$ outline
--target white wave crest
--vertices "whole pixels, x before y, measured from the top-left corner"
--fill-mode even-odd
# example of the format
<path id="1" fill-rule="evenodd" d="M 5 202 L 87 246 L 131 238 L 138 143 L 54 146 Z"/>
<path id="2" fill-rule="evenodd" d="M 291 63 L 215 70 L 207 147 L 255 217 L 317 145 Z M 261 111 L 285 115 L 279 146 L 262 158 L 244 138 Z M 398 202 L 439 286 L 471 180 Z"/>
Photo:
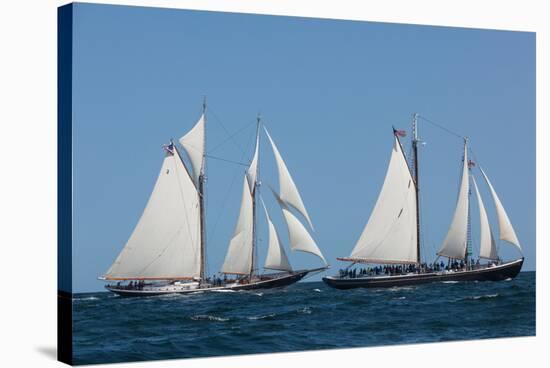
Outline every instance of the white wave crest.
<path id="1" fill-rule="evenodd" d="M 191 317 L 192 320 L 198 320 L 196 321 L 203 320 L 216 321 L 220 322 L 224 322 L 229 320 L 229 318 L 222 317 L 209 315 L 196 315 Z"/>
<path id="2" fill-rule="evenodd" d="M 253 316 L 247 317 L 247 319 L 252 320 L 259 320 L 269 318 L 275 317 L 276 314 L 275 313 L 271 313 L 271 314 L 257 316 Z"/>

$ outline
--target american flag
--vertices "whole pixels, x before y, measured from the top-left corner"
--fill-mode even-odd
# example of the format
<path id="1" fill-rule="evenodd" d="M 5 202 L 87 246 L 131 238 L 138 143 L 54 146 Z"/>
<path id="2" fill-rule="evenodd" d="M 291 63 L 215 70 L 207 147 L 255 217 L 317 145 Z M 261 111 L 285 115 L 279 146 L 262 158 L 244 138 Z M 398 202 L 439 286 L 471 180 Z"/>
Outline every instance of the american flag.
<path id="1" fill-rule="evenodd" d="M 394 134 L 397 136 L 402 137 L 406 137 L 407 134 L 405 130 L 398 130 L 394 129 Z"/>
<path id="2" fill-rule="evenodd" d="M 172 142 L 168 145 L 163 145 L 162 148 L 170 155 L 174 155 L 174 145 Z"/>
<path id="3" fill-rule="evenodd" d="M 468 160 L 468 167 L 471 168 L 476 166 L 475 162 L 471 160 Z"/>

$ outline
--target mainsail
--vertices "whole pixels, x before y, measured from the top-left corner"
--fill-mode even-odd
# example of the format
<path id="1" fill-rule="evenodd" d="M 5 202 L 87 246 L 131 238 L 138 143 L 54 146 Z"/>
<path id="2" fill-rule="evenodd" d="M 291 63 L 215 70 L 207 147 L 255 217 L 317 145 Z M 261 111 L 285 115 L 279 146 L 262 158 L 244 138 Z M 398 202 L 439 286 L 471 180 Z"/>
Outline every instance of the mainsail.
<path id="1" fill-rule="evenodd" d="M 286 254 L 281 244 L 279 236 L 277 231 L 274 225 L 271 220 L 264 202 L 261 200 L 265 213 L 266 219 L 268 224 L 269 232 L 269 238 L 267 254 L 265 262 L 264 268 L 269 269 L 285 271 L 292 271 L 292 268 L 290 264 Z"/>
<path id="2" fill-rule="evenodd" d="M 251 273 L 252 268 L 253 236 L 253 199 L 246 175 L 244 175 L 243 192 L 241 202 L 240 211 L 237 223 L 234 230 L 222 268 L 222 273 L 247 275 Z"/>
<path id="3" fill-rule="evenodd" d="M 491 192 L 492 196 L 496 209 L 497 216 L 499 225 L 499 236 L 501 240 L 507 241 L 513 244 L 522 252 L 521 246 L 517 237 L 507 214 L 500 200 L 489 179 L 481 167 L 480 166 L 480 170 Z"/>
<path id="4" fill-rule="evenodd" d="M 481 258 L 493 260 L 497 260 L 498 256 L 495 242 L 490 225 L 483 201 L 479 192 L 477 184 L 473 176 L 472 177 L 472 181 L 474 185 L 475 190 L 478 203 L 480 220 L 480 252 L 479 254 Z"/>
<path id="5" fill-rule="evenodd" d="M 106 274 L 104 278 L 113 280 L 136 279 L 183 279 L 200 277 L 200 260 L 201 256 L 200 247 L 201 240 L 199 198 L 196 188 L 175 147 L 172 143 L 167 149 L 167 153 L 154 188 L 144 211 L 139 221 L 124 248 Z"/>
<path id="6" fill-rule="evenodd" d="M 203 168 L 205 147 L 205 114 L 203 113 L 196 124 L 189 132 L 179 139 L 179 141 L 189 157 L 192 166 L 194 179 L 197 184 Z"/>
<path id="7" fill-rule="evenodd" d="M 455 259 L 463 259 L 466 257 L 467 237 L 468 227 L 469 197 L 469 180 L 467 148 L 466 140 L 464 146 L 463 164 L 462 177 L 456 206 L 453 218 L 446 237 L 437 255 Z"/>
<path id="8" fill-rule="evenodd" d="M 285 163 L 269 133 L 264 126 L 264 129 L 272 147 L 276 161 L 279 175 L 279 198 L 287 205 L 289 205 L 296 209 L 307 221 L 312 230 L 313 226 L 309 216 L 296 186 Z"/>
<path id="9" fill-rule="evenodd" d="M 396 135 L 395 137 L 390 160 L 384 182 L 377 201 L 369 219 L 349 258 L 343 260 L 353 260 L 376 263 L 416 263 L 418 259 L 417 244 L 417 225 L 415 184 L 413 179 L 400 143 Z"/>

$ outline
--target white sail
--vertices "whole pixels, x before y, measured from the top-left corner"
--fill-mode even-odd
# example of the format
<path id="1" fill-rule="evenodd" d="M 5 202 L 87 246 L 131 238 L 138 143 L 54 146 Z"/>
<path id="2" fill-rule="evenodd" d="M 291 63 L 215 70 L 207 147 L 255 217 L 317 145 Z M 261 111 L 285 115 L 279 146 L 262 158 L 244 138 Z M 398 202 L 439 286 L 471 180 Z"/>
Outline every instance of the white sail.
<path id="1" fill-rule="evenodd" d="M 154 188 L 144 211 L 127 243 L 105 276 L 109 279 L 148 279 L 191 278 L 200 276 L 200 245 L 201 241 L 199 199 L 197 191 L 178 153 L 172 148 L 173 154 L 167 153 Z"/>
<path id="2" fill-rule="evenodd" d="M 499 225 L 499 236 L 501 240 L 505 240 L 513 244 L 522 252 L 521 246 L 514 230 L 507 214 L 500 200 L 489 179 L 481 167 L 480 169 L 486 182 L 490 189 L 495 206 Z"/>
<path id="3" fill-rule="evenodd" d="M 395 136 L 390 160 L 384 182 L 378 198 L 370 217 L 349 258 L 361 259 L 375 263 L 414 263 L 418 262 L 417 239 L 417 225 L 415 184 L 400 144 L 398 138 Z"/>
<path id="4" fill-rule="evenodd" d="M 290 243 L 290 248 L 295 251 L 301 251 L 310 253 L 315 255 L 322 259 L 322 260 L 326 265 L 327 263 L 325 259 L 317 245 L 305 227 L 287 207 L 283 207 L 282 212 L 288 227 Z"/>
<path id="5" fill-rule="evenodd" d="M 474 177 L 472 177 L 478 203 L 480 220 L 480 257 L 483 258 L 493 260 L 497 260 L 498 256 L 495 242 L 490 225 L 483 201 L 479 192 L 477 184 Z"/>
<path id="6" fill-rule="evenodd" d="M 296 186 L 289 172 L 287 167 L 274 142 L 265 127 L 263 127 L 271 144 L 277 164 L 279 176 L 279 198 L 287 205 L 289 205 L 296 209 L 307 221 L 312 230 L 313 226 L 309 216 Z"/>
<path id="7" fill-rule="evenodd" d="M 290 264 L 286 254 L 282 246 L 276 229 L 270 218 L 265 204 L 262 199 L 262 203 L 265 213 L 268 224 L 269 232 L 269 238 L 268 249 L 266 258 L 264 268 L 269 269 L 285 271 L 292 271 L 292 268 Z"/>
<path id="8" fill-rule="evenodd" d="M 253 158 L 246 173 L 247 176 L 250 189 L 251 193 L 255 190 L 255 186 L 257 178 L 258 170 L 259 148 L 259 129 L 257 132 L 255 150 Z"/>
<path id="9" fill-rule="evenodd" d="M 186 135 L 180 137 L 179 141 L 189 157 L 193 171 L 193 178 L 197 184 L 203 168 L 205 147 L 205 117 L 203 113 L 195 125 Z"/>
<path id="10" fill-rule="evenodd" d="M 468 215 L 469 207 L 469 181 L 467 147 L 466 142 L 464 146 L 463 166 L 461 183 L 456 206 L 453 218 L 446 237 L 438 253 L 438 255 L 456 259 L 464 259 L 466 251 L 467 243 Z"/>
<path id="11" fill-rule="evenodd" d="M 241 202 L 239 217 L 231 240 L 230 241 L 228 249 L 222 268 L 222 272 L 232 274 L 250 274 L 252 267 L 253 233 L 253 200 L 248 183 L 247 177 L 245 175 L 243 185 L 243 192 Z"/>

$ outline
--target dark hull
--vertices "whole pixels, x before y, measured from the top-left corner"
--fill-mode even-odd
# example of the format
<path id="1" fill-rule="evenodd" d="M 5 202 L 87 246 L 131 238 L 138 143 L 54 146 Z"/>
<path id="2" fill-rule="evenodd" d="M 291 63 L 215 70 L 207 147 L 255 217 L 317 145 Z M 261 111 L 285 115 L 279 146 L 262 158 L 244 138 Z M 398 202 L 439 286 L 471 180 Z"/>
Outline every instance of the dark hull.
<path id="1" fill-rule="evenodd" d="M 342 278 L 333 276 L 323 277 L 323 280 L 328 286 L 339 289 L 366 288 L 378 288 L 397 287 L 415 285 L 435 282 L 458 281 L 500 281 L 516 277 L 520 271 L 523 263 L 523 258 L 517 260 L 501 264 L 497 266 L 471 270 L 450 272 L 440 272 L 416 274 L 412 274 L 388 276 L 376 276 L 352 278 Z"/>
<path id="2" fill-rule="evenodd" d="M 161 291 L 118 288 L 106 285 L 106 289 L 121 296 L 128 297 L 150 296 L 154 296 L 172 294 L 186 294 L 202 292 L 218 292 L 227 291 L 250 290 L 275 288 L 288 286 L 299 281 L 311 272 L 319 271 L 321 269 L 314 269 L 310 270 L 306 270 L 294 271 L 294 272 L 259 280 L 246 284 L 220 286 L 200 287 L 196 289 L 184 290 L 165 290 Z"/>

